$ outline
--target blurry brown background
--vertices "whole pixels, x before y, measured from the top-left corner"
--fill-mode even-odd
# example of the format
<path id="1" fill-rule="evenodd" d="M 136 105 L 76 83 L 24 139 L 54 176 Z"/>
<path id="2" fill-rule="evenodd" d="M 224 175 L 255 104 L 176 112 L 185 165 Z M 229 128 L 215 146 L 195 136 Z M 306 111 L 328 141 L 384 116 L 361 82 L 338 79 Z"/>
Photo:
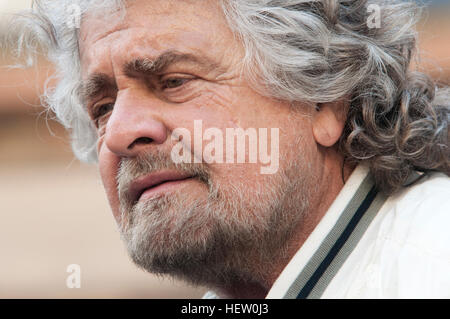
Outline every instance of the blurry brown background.
<path id="1" fill-rule="evenodd" d="M 12 63 L 8 55 L 2 51 L 0 65 L 0 298 L 174 298 L 201 297 L 206 289 L 194 289 L 176 281 L 158 278 L 136 268 L 128 259 L 109 209 L 96 167 L 80 163 L 74 158 L 65 132 L 40 105 L 38 98 L 42 91 L 43 83 L 51 68 L 43 62 L 38 67 L 26 70 L 8 69 L 4 67 Z M 420 25 L 421 67 L 442 83 L 450 84 L 450 4 L 435 7 Z M 70 289 L 66 287 L 67 267 L 70 263 L 81 265 L 81 289 Z M 0 0 L 0 13 L 9 12 L 30 6 L 31 0 Z M 9 30 L 2 28 L 0 35 Z"/>

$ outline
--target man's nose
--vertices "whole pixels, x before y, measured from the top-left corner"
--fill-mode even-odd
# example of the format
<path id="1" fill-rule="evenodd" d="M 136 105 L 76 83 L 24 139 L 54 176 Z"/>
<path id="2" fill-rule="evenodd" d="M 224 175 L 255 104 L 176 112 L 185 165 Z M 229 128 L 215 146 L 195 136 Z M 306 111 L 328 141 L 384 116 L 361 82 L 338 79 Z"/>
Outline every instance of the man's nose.
<path id="1" fill-rule="evenodd" d="M 139 98 L 138 94 L 128 91 L 118 96 L 112 112 L 108 121 L 105 134 L 105 141 L 106 145 L 110 151 L 121 157 L 134 157 L 147 149 L 152 145 L 159 144 L 163 144 L 167 138 L 167 128 L 156 112 L 158 108 L 156 103 L 163 103 L 159 99 L 151 97 L 145 98 Z"/>

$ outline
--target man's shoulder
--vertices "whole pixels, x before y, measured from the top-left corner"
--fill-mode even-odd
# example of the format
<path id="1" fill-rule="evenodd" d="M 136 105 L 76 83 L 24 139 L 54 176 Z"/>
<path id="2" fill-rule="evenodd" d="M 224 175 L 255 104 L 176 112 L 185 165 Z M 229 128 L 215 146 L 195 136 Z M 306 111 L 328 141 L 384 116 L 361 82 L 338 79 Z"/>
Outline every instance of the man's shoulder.
<path id="1" fill-rule="evenodd" d="M 416 183 L 404 189 L 389 199 L 389 211 L 386 215 L 386 224 L 390 224 L 386 231 L 386 236 L 401 242 L 408 243 L 415 243 L 420 247 L 435 250 L 444 250 L 450 254 L 450 178 L 442 173 L 433 173 L 426 176 Z M 439 242 L 435 241 L 440 238 Z"/>
<path id="2" fill-rule="evenodd" d="M 400 209 L 399 213 L 407 214 L 412 213 L 420 213 L 418 214 L 429 212 L 431 215 L 430 209 L 441 211 L 449 211 L 448 206 L 444 206 L 450 202 L 450 178 L 446 175 L 442 173 L 429 173 L 417 182 L 410 186 L 405 187 L 397 194 L 392 196 L 390 199 L 393 203 L 395 208 Z"/>
<path id="3" fill-rule="evenodd" d="M 363 298 L 450 298 L 450 178 L 440 173 L 432 173 L 387 199 L 356 248 L 353 252 L 329 287 L 326 297 Z"/>
<path id="4" fill-rule="evenodd" d="M 425 177 L 416 184 L 406 188 L 399 193 L 389 199 L 390 205 L 383 218 L 379 230 L 377 243 L 380 247 L 379 255 L 381 282 L 382 290 L 386 296 L 403 298 L 430 297 L 450 297 L 450 237 L 450 178 L 440 173 L 434 173 Z"/>

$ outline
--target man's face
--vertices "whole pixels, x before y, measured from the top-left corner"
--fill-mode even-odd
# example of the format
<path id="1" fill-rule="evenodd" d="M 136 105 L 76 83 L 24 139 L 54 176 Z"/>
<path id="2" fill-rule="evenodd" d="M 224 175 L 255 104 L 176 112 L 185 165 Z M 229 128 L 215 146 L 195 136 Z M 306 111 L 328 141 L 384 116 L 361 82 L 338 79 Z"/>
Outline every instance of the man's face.
<path id="1" fill-rule="evenodd" d="M 296 112 L 290 104 L 265 97 L 255 92 L 241 75 L 240 64 L 244 56 L 243 48 L 233 35 L 216 1 L 193 1 L 144 0 L 130 2 L 124 20 L 101 16 L 89 16 L 82 22 L 80 46 L 83 80 L 91 79 L 85 90 L 90 93 L 85 105 L 98 129 L 98 153 L 100 172 L 113 213 L 133 260 L 140 266 L 152 272 L 167 273 L 197 282 L 245 279 L 260 275 L 251 265 L 268 261 L 285 251 L 287 241 L 301 221 L 302 214 L 307 210 L 309 194 L 314 185 L 313 175 L 316 150 L 309 120 L 297 110 L 308 112 L 306 107 L 296 106 Z M 279 128 L 279 168 L 271 174 L 262 174 L 260 157 L 256 163 L 213 163 L 175 164 L 170 155 L 177 141 L 170 137 L 176 128 L 185 128 L 191 133 L 192 141 L 187 145 L 195 157 L 202 157 L 194 147 L 194 121 L 202 121 L 202 134 L 209 128 L 217 128 L 226 136 L 226 128 L 268 129 L 267 149 L 271 150 L 271 128 Z M 210 141 L 203 140 L 203 148 Z"/>

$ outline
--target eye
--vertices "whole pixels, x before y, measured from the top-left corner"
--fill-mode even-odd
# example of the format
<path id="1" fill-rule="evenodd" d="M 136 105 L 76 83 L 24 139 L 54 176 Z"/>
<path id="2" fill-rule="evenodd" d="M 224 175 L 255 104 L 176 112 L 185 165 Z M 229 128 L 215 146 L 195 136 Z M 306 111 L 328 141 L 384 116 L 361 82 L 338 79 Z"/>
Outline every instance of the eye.
<path id="1" fill-rule="evenodd" d="M 93 114 L 93 118 L 97 127 L 99 127 L 99 123 L 102 118 L 104 116 L 112 111 L 114 107 L 114 103 L 107 103 L 105 104 L 104 104 L 94 107 Z"/>
<path id="2" fill-rule="evenodd" d="M 174 89 L 182 86 L 188 82 L 192 80 L 191 79 L 185 78 L 169 78 L 167 79 L 162 81 L 162 90 L 169 89 Z"/>

